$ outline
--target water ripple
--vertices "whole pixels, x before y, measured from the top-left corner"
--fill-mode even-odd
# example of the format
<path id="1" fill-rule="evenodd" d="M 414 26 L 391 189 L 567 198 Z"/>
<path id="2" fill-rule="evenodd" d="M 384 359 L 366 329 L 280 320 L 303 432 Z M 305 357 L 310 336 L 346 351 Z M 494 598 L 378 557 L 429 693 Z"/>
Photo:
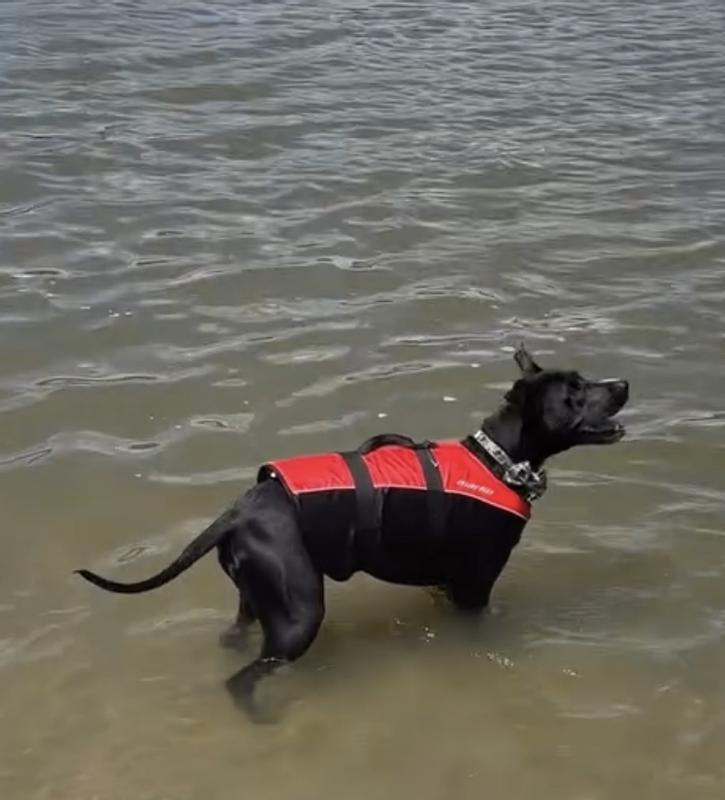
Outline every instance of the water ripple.
<path id="1" fill-rule="evenodd" d="M 148 3 L 10 0 L 0 16 L 0 357 L 0 491 L 6 517 L 0 655 L 7 688 L 0 739 L 11 800 L 55 793 L 70 797 L 223 794 L 229 784 L 276 796 L 348 794 L 351 785 L 389 795 L 481 794 L 492 771 L 522 798 L 549 784 L 553 796 L 637 795 L 719 797 L 724 687 L 712 665 L 721 663 L 724 597 L 722 454 L 725 322 L 725 163 L 722 157 L 725 18 L 719 3 L 666 0 L 414 2 L 408 0 Z M 193 628 L 217 622 L 201 567 L 182 589 L 146 596 L 142 604 L 105 602 L 67 578 L 78 562 L 95 559 L 102 568 L 164 556 L 254 478 L 257 464 L 279 452 L 352 447 L 384 425 L 419 437 L 462 436 L 498 401 L 514 376 L 510 350 L 524 337 L 546 363 L 573 364 L 587 374 L 627 376 L 632 386 L 627 438 L 615 448 L 574 449 L 551 465 L 552 486 L 497 589 L 491 614 L 459 649 L 425 600 L 410 599 L 411 639 L 390 634 L 390 589 L 336 587 L 323 635 L 293 683 L 327 672 L 276 733 L 248 735 L 215 701 L 211 685 L 228 664 L 190 639 Z M 394 771 L 375 748 L 392 708 L 397 728 Z M 429 717 L 459 733 L 454 749 L 427 734 Z M 167 532 L 148 541 L 129 537 L 130 526 Z M 368 613 L 384 620 L 372 633 L 353 622 Z M 183 679 L 191 651 L 197 678 Z M 181 735 L 169 720 L 192 717 Z M 484 693 L 489 714 L 469 700 Z M 145 694 L 143 676 L 159 678 Z"/>

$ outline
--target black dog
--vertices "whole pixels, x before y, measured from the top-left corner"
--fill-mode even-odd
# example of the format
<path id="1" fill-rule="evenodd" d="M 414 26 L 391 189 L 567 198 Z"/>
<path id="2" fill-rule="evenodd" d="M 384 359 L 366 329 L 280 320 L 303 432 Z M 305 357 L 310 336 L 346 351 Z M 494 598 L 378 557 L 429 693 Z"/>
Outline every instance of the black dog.
<path id="1" fill-rule="evenodd" d="M 545 489 L 545 475 L 540 469 L 546 458 L 580 444 L 611 444 L 622 438 L 625 429 L 612 419 L 628 399 L 628 383 L 622 380 L 588 381 L 575 371 L 542 370 L 521 345 L 514 357 L 522 372 L 499 410 L 484 420 L 480 431 L 460 442 L 416 444 L 405 437 L 389 434 L 370 439 L 358 451 L 276 462 L 261 468 L 259 481 L 193 541 L 174 562 L 150 579 L 128 584 L 111 581 L 85 570 L 78 571 L 85 579 L 111 592 L 140 593 L 168 583 L 216 546 L 220 564 L 240 592 L 238 617 L 225 637 L 228 644 L 249 622 L 259 619 L 265 640 L 259 657 L 230 678 L 227 685 L 236 700 L 250 709 L 255 682 L 280 664 L 298 659 L 312 644 L 324 616 L 323 575 L 342 581 L 358 570 L 390 582 L 442 587 L 458 608 L 476 612 L 487 605 L 492 588 L 528 520 L 530 504 Z"/>

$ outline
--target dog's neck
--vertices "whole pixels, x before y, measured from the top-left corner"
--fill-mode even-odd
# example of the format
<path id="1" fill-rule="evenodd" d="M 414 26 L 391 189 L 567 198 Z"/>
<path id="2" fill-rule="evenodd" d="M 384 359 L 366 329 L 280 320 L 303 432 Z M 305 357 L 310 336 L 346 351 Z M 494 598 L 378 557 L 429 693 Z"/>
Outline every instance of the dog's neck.
<path id="1" fill-rule="evenodd" d="M 495 414 L 485 419 L 479 431 L 467 440 L 469 449 L 473 449 L 481 459 L 485 461 L 498 477 L 530 502 L 542 497 L 547 485 L 546 474 L 540 466 L 544 459 L 540 454 L 522 444 L 527 440 L 520 415 L 510 406 L 505 406 Z"/>
<path id="2" fill-rule="evenodd" d="M 494 413 L 483 420 L 481 428 L 489 437 L 505 451 L 513 462 L 519 462 L 528 461 L 534 470 L 539 470 L 546 457 L 537 448 L 533 447 L 529 437 L 525 436 L 523 422 L 519 410 L 510 404 L 506 404 Z"/>

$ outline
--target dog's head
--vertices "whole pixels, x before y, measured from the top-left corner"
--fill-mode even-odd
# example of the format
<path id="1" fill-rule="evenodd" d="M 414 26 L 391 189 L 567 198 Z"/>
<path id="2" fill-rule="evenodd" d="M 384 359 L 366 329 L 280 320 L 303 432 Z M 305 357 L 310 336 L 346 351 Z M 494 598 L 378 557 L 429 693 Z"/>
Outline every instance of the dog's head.
<path id="1" fill-rule="evenodd" d="M 586 444 L 609 444 L 619 441 L 625 433 L 624 426 L 613 418 L 628 400 L 629 390 L 628 381 L 619 379 L 588 380 L 576 371 L 545 369 L 541 368 L 521 344 L 514 355 L 522 374 L 506 396 L 507 404 L 520 415 L 522 436 L 527 439 L 528 448 L 540 455 L 542 459 L 575 446 Z"/>

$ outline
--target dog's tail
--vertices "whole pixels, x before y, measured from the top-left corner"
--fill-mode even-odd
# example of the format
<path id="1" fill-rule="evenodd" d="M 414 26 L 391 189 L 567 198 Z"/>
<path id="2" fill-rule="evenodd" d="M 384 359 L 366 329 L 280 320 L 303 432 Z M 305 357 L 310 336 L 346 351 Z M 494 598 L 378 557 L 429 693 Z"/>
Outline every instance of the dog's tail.
<path id="1" fill-rule="evenodd" d="M 75 570 L 74 573 L 82 576 L 86 580 L 107 591 L 126 594 L 141 593 L 155 589 L 169 582 L 189 568 L 219 543 L 234 528 L 238 518 L 238 510 L 235 506 L 225 512 L 213 522 L 192 541 L 174 561 L 158 573 L 144 580 L 132 583 L 125 583 L 113 581 L 85 569 Z"/>

